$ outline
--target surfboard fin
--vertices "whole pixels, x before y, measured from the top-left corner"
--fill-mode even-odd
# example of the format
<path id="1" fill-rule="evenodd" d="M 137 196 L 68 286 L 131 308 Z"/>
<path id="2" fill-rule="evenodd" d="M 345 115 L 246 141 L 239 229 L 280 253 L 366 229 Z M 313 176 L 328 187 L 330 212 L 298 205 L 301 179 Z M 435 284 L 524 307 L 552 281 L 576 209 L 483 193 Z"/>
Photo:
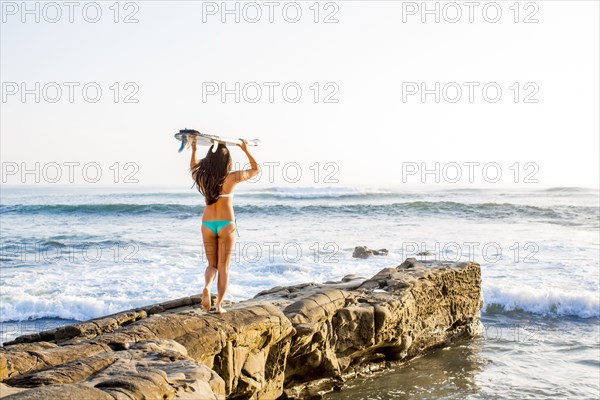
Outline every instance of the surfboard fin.
<path id="1" fill-rule="evenodd" d="M 178 152 L 182 152 L 186 146 L 187 142 L 187 135 L 183 135 L 182 138 L 180 147 L 178 151 Z"/>

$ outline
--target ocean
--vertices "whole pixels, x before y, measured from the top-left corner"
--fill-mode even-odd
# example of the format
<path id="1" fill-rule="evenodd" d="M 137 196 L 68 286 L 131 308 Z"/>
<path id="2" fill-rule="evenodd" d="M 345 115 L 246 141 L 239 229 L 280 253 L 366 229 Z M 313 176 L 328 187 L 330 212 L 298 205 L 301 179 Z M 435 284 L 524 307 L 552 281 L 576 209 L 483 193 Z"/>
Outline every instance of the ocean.
<path id="1" fill-rule="evenodd" d="M 325 396 L 329 399 L 537 398 L 598 398 L 600 394 L 600 202 L 598 189 L 554 187 L 483 188 L 323 187 L 249 187 L 236 190 L 235 205 L 238 233 L 230 270 L 230 285 L 226 299 L 238 302 L 272 286 L 335 280 L 352 273 L 368 277 L 387 267 L 395 267 L 408 257 L 454 261 L 471 259 L 481 264 L 484 302 L 481 319 L 486 329 L 482 337 L 439 349 L 390 370 L 351 381 L 340 391 Z M 4 342 L 19 335 L 201 292 L 205 263 L 200 228 L 203 202 L 196 190 L 185 188 L 69 188 L 51 187 L 2 187 L 0 203 L 1 262 L 0 333 Z M 388 255 L 361 259 L 352 258 L 353 247 L 364 245 L 374 249 L 389 249 Z"/>

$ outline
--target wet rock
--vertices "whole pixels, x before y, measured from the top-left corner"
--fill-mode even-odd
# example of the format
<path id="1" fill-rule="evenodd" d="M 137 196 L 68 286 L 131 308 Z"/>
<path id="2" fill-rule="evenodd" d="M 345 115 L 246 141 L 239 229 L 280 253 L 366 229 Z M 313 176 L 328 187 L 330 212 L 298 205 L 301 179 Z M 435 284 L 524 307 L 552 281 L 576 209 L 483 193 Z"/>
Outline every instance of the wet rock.
<path id="1" fill-rule="evenodd" d="M 355 274 L 350 274 L 345 276 L 344 276 L 341 281 L 345 283 L 348 282 L 355 280 L 361 279 L 365 279 L 365 278 L 359 275 Z"/>
<path id="2" fill-rule="evenodd" d="M 353 252 L 352 257 L 357 258 L 367 258 L 374 255 L 379 255 L 383 256 L 388 254 L 388 250 L 387 249 L 383 249 L 375 250 L 371 249 L 366 246 L 356 246 Z"/>

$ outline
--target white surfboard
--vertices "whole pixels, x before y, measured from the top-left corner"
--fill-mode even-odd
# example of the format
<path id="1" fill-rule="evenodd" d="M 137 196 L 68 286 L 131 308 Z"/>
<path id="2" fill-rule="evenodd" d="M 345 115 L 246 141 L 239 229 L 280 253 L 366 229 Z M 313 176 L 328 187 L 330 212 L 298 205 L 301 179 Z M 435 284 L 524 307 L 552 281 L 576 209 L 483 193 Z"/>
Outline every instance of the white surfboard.
<path id="1" fill-rule="evenodd" d="M 215 135 L 205 134 L 187 129 L 183 129 L 174 135 L 177 140 L 181 141 L 181 145 L 179 149 L 179 153 L 185 148 L 189 148 L 194 140 L 197 145 L 205 145 L 209 146 L 213 144 L 223 143 L 233 145 L 238 145 L 242 143 L 240 139 L 227 138 Z M 258 139 L 248 140 L 248 146 L 259 146 L 260 140 Z"/>

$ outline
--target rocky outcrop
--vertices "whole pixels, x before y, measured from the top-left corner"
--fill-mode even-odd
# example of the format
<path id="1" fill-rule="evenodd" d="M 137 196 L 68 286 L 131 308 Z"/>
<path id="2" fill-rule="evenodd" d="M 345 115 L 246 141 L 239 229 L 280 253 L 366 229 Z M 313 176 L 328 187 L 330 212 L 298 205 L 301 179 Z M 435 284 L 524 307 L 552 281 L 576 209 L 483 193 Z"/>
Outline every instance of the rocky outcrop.
<path id="1" fill-rule="evenodd" d="M 313 283 L 269 289 L 250 300 L 230 305 L 229 312 L 221 315 L 207 313 L 200 307 L 198 295 L 18 338 L 0 349 L 0 395 L 8 399 L 225 399 L 264 399 L 313 397 L 332 389 L 356 374 L 388 366 L 391 362 L 407 360 L 432 348 L 446 345 L 458 338 L 481 334 L 480 309 L 482 305 L 480 266 L 475 263 L 420 263 L 412 258 L 397 267 L 384 269 L 370 279 L 349 275 L 339 282 Z"/>
<path id="2" fill-rule="evenodd" d="M 353 252 L 352 257 L 357 258 L 367 258 L 374 255 L 378 255 L 382 256 L 388 254 L 388 250 L 386 249 L 375 250 L 371 249 L 366 246 L 356 246 Z"/>

